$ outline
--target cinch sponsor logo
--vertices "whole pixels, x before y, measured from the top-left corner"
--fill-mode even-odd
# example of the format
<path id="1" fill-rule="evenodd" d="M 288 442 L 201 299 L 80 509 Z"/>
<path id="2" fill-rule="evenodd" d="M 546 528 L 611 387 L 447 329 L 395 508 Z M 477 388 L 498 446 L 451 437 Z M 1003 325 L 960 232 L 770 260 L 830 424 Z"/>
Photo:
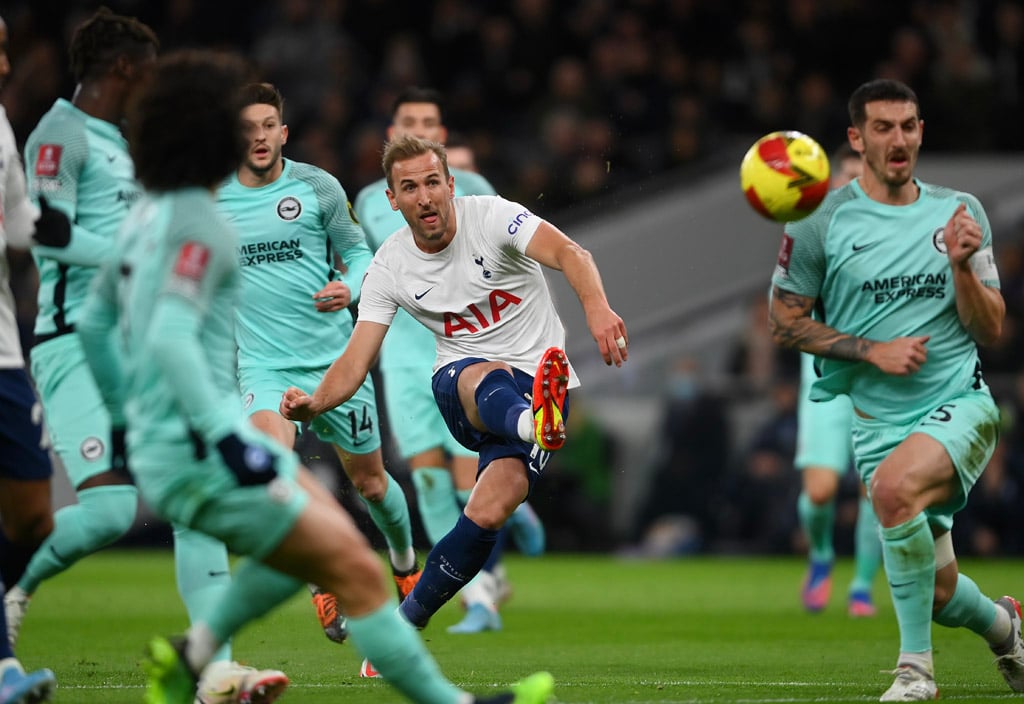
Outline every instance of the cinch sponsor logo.
<path id="1" fill-rule="evenodd" d="M 523 222 L 524 222 L 533 216 L 532 212 L 525 210 L 516 216 L 510 223 L 507 229 L 509 235 L 514 236 L 518 231 Z"/>
<path id="2" fill-rule="evenodd" d="M 303 255 L 299 238 L 294 239 L 252 243 L 241 245 L 238 249 L 239 261 L 242 266 L 251 266 L 266 263 L 293 261 L 301 259 Z"/>
<path id="3" fill-rule="evenodd" d="M 508 292 L 500 290 L 495 290 L 490 293 L 487 304 L 471 304 L 467 307 L 467 311 L 461 314 L 449 312 L 444 313 L 445 337 L 452 337 L 455 332 L 465 330 L 470 334 L 474 334 L 500 321 L 502 311 L 510 306 L 518 305 L 523 299 Z"/>
<path id="4" fill-rule="evenodd" d="M 874 303 L 894 302 L 903 298 L 944 298 L 947 284 L 947 275 L 943 273 L 920 273 L 916 274 L 896 276 L 864 282 L 861 288 L 862 292 L 873 294 Z"/>

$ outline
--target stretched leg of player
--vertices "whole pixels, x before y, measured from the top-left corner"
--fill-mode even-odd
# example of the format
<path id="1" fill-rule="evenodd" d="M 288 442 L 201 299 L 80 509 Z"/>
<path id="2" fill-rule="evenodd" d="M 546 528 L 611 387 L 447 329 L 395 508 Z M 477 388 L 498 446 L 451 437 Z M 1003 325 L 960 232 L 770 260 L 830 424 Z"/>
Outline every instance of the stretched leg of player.
<path id="1" fill-rule="evenodd" d="M 854 575 L 849 588 L 848 613 L 854 617 L 872 617 L 876 612 L 872 597 L 873 584 L 882 563 L 882 556 L 878 522 L 869 499 L 862 495 L 859 502 L 854 538 Z"/>
<path id="2" fill-rule="evenodd" d="M 831 574 L 835 556 L 834 547 L 835 497 L 838 489 L 839 474 L 828 467 L 808 466 L 802 470 L 803 489 L 798 499 L 798 515 L 809 544 L 809 566 L 801 590 L 801 597 L 805 609 L 810 612 L 819 612 L 827 606 L 831 592 L 832 581 Z"/>

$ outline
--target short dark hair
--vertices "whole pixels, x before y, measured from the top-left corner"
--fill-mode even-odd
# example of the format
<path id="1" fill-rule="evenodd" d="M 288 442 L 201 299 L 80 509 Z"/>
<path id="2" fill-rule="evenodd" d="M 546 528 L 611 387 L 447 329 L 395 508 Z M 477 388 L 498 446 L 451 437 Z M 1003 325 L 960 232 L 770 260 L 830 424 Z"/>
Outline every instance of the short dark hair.
<path id="1" fill-rule="evenodd" d="M 158 61 L 152 73 L 130 100 L 127 113 L 127 135 L 138 178 L 146 189 L 157 191 L 166 191 L 189 187 L 212 187 L 234 170 L 244 157 L 244 143 L 240 124 L 239 90 L 249 76 L 247 63 L 238 54 L 190 49 L 170 53 Z"/>
<path id="2" fill-rule="evenodd" d="M 99 8 L 92 16 L 76 27 L 69 48 L 69 66 L 75 82 L 80 82 L 84 79 L 104 73 L 115 63 L 119 56 L 126 54 L 134 58 L 143 58 L 149 50 L 159 50 L 159 41 L 154 31 L 148 26 L 135 18 L 116 14 L 105 6 Z"/>
<path id="3" fill-rule="evenodd" d="M 268 82 L 254 82 L 246 85 L 242 88 L 240 96 L 240 107 L 243 108 L 253 105 L 269 105 L 274 107 L 278 112 L 281 119 L 284 120 L 284 98 L 278 89 L 272 84 Z"/>
<path id="4" fill-rule="evenodd" d="M 436 141 L 418 138 L 410 134 L 405 134 L 385 143 L 382 161 L 382 165 L 389 189 L 394 190 L 391 171 L 394 163 L 432 152 L 440 158 L 443 173 L 446 179 L 450 176 L 447 160 L 447 155 L 444 145 Z"/>
<path id="5" fill-rule="evenodd" d="M 428 103 L 437 106 L 443 124 L 444 120 L 445 109 L 443 96 L 438 90 L 426 87 L 410 86 L 399 92 L 392 104 L 392 116 L 394 116 L 402 105 L 410 103 Z"/>
<path id="6" fill-rule="evenodd" d="M 850 97 L 848 104 L 849 117 L 853 126 L 860 126 L 864 124 L 867 118 L 866 113 L 866 103 L 879 101 L 900 102 L 912 102 L 920 110 L 919 102 L 916 93 L 907 85 L 899 81 L 890 79 L 876 79 L 860 85 Z"/>

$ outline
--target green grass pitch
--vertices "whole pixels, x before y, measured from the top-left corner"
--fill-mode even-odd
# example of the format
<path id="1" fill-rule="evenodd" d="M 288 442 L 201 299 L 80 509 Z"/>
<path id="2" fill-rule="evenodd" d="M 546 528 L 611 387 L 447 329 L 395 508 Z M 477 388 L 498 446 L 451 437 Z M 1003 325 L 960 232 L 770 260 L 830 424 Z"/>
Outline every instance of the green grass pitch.
<path id="1" fill-rule="evenodd" d="M 650 563 L 625 561 L 610 557 L 550 555 L 531 560 L 509 555 L 507 562 L 515 592 L 503 609 L 504 631 L 475 635 L 449 635 L 444 629 L 462 616 L 457 603 L 446 605 L 422 636 L 450 679 L 476 693 L 490 693 L 531 672 L 545 668 L 556 676 L 558 702 L 577 704 L 719 703 L 770 704 L 793 702 L 875 701 L 892 679 L 879 671 L 894 667 L 899 639 L 885 584 L 878 579 L 879 616 L 855 621 L 846 616 L 844 598 L 851 567 L 848 560 L 837 564 L 832 603 L 825 613 L 810 616 L 801 610 L 797 594 L 804 564 L 798 559 L 702 558 Z M 50 666 L 59 676 L 58 704 L 117 704 L 142 701 L 144 683 L 139 664 L 143 644 L 151 635 L 179 632 L 187 623 L 175 589 L 170 552 L 109 550 L 86 559 L 39 589 L 24 623 L 18 655 L 28 668 Z M 293 681 L 282 702 L 310 703 L 385 704 L 404 701 L 384 683 L 357 678 L 360 658 L 351 644 L 333 645 L 323 636 L 304 593 L 245 630 L 235 641 L 235 658 L 254 665 L 283 669 Z M 1005 687 L 982 640 L 969 632 L 934 626 L 935 662 L 942 699 L 957 701 L 1002 701 L 1021 698 Z M 967 561 L 961 565 L 991 597 L 1024 593 L 1024 563 L 1009 561 Z"/>

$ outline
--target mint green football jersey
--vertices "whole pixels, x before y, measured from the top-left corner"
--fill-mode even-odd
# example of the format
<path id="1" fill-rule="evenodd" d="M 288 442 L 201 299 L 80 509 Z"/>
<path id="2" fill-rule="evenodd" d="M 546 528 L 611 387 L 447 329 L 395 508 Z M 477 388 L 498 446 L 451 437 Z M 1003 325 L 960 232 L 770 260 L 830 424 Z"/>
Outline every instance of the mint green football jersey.
<path id="1" fill-rule="evenodd" d="M 980 202 L 970 194 L 916 181 L 921 193 L 915 202 L 901 207 L 870 200 L 855 181 L 830 193 L 820 207 L 809 217 L 787 225 L 772 282 L 778 289 L 817 299 L 816 317 L 840 332 L 878 341 L 889 341 L 899 337 L 928 335 L 926 362 L 917 373 L 905 377 L 885 374 L 869 363 L 819 358 L 820 377 L 812 387 L 811 399 L 826 400 L 838 394 L 849 394 L 856 408 L 873 417 L 895 423 L 909 422 L 967 389 L 984 389 L 976 343 L 958 318 L 952 274 L 943 239 L 943 228 L 962 201 L 983 230 L 983 242 L 970 263 L 984 285 L 999 288 L 999 279 L 994 261 L 990 223 Z"/>
<path id="2" fill-rule="evenodd" d="M 111 251 L 118 229 L 129 208 L 141 195 L 141 187 L 136 180 L 126 141 L 117 125 L 88 115 L 66 100 L 59 98 L 28 137 L 25 149 L 26 172 L 29 196 L 35 201 L 43 195 L 51 207 L 61 210 L 73 224 L 71 243 L 65 248 L 34 246 L 32 251 L 39 273 L 38 310 L 35 327 L 36 338 L 68 332 L 75 321 L 97 267 Z"/>
<path id="3" fill-rule="evenodd" d="M 332 280 L 341 278 L 349 287 L 356 302 L 364 273 L 372 257 L 363 231 L 354 216 L 343 187 L 333 176 L 318 167 L 285 159 L 282 175 L 272 183 L 258 188 L 245 187 L 233 173 L 218 189 L 217 207 L 239 233 L 238 256 L 244 290 L 237 312 L 238 367 L 274 370 L 327 367 L 341 354 L 354 326 L 352 314 L 347 310 L 328 313 L 317 312 L 312 295 Z M 344 277 L 334 266 L 334 254 L 339 255 L 347 268 Z"/>
<path id="4" fill-rule="evenodd" d="M 403 309 L 399 309 L 392 322 L 382 348 L 380 363 L 381 369 L 419 367 L 432 368 L 436 357 L 436 350 L 433 335 Z M 387 184 L 384 178 L 361 189 L 354 203 L 355 212 L 366 233 L 368 242 L 375 253 L 388 237 L 407 225 L 401 213 L 392 209 L 386 194 Z M 476 195 L 496 195 L 496 191 L 484 177 L 474 172 L 452 169 L 455 183 L 455 196 Z"/>
<path id="5" fill-rule="evenodd" d="M 217 211 L 209 190 L 194 188 L 163 194 L 147 194 L 128 215 L 117 241 L 117 251 L 101 269 L 92 293 L 103 305 L 90 301 L 86 314 L 116 306 L 120 360 L 103 359 L 103 366 L 120 365 L 118 373 L 109 374 L 109 369 L 93 370 L 106 398 L 121 396 L 128 427 L 130 447 L 186 442 L 194 431 L 210 442 L 218 439 L 235 428 L 242 418 L 235 369 L 234 310 L 239 299 L 241 282 L 237 262 L 237 234 Z M 170 368 L 160 368 L 153 360 L 153 350 L 164 344 L 169 336 L 179 341 Z M 119 378 L 121 389 L 112 392 Z"/>

